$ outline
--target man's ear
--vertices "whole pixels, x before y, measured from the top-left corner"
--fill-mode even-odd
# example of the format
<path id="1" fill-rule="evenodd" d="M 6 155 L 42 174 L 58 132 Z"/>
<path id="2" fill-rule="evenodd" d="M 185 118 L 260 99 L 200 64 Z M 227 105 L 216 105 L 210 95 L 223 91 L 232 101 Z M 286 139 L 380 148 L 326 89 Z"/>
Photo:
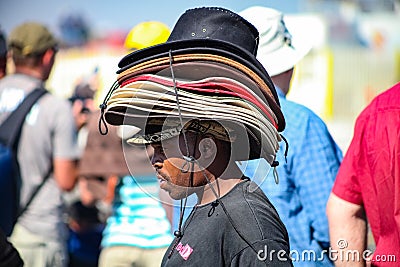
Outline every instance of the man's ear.
<path id="1" fill-rule="evenodd" d="M 206 137 L 202 139 L 199 143 L 199 150 L 201 155 L 200 158 L 209 161 L 214 159 L 217 153 L 217 146 L 214 137 L 210 136 L 211 137 Z"/>
<path id="2" fill-rule="evenodd" d="M 49 64 L 55 55 L 55 51 L 54 50 L 49 48 L 50 49 L 47 49 L 43 55 L 42 60 L 44 65 L 45 64 Z"/>

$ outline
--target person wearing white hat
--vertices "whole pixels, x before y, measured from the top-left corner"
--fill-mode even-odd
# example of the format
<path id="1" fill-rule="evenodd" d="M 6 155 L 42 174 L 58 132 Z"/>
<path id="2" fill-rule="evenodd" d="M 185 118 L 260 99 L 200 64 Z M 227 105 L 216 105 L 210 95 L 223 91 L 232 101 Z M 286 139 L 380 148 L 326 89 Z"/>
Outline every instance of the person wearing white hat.
<path id="1" fill-rule="evenodd" d="M 286 26 L 281 12 L 275 9 L 259 6 L 252 6 L 239 13 L 257 28 L 260 33 L 259 47 L 257 57 L 269 73 L 277 91 L 282 110 L 286 121 L 286 127 L 282 134 L 287 140 L 289 144 L 288 155 L 284 154 L 285 149 L 282 145 L 277 154 L 277 160 L 282 164 L 276 168 L 279 178 L 279 185 L 274 183 L 269 174 L 260 187 L 264 191 L 276 208 L 288 230 L 292 257 L 295 266 L 334 266 L 326 253 L 322 252 L 329 249 L 329 238 L 328 223 L 325 208 L 331 190 L 342 158 L 342 153 L 330 134 L 324 122 L 314 113 L 306 107 L 286 99 L 286 95 L 289 91 L 295 66 L 312 48 L 302 36 L 296 36 L 296 32 L 290 32 Z M 263 163 L 259 160 L 247 161 L 245 174 L 252 178 L 254 173 L 267 172 L 262 169 Z M 312 257 L 304 257 L 306 251 Z"/>

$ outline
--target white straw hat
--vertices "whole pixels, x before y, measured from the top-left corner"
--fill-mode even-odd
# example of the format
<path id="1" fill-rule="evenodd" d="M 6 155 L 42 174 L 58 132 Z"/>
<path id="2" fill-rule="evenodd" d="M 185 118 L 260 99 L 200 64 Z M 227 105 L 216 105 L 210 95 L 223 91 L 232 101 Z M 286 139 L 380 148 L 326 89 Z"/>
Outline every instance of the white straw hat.
<path id="1" fill-rule="evenodd" d="M 266 69 L 270 76 L 274 76 L 284 72 L 292 68 L 309 52 L 312 46 L 307 40 L 289 32 L 283 19 L 283 14 L 275 9 L 259 6 L 253 6 L 242 11 L 239 14 L 255 26 L 258 30 L 260 35 L 259 46 L 257 54 L 257 58 Z"/>

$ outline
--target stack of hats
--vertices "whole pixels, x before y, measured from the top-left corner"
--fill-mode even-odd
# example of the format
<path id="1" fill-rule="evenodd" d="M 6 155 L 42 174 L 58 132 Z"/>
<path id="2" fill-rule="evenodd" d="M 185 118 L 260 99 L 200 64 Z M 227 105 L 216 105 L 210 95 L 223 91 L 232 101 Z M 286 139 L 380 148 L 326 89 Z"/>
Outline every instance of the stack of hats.
<path id="1" fill-rule="evenodd" d="M 117 80 L 104 101 L 105 120 L 112 125 L 132 124 L 143 130 L 128 141 L 133 144 L 158 142 L 179 134 L 181 130 L 194 129 L 203 133 L 211 132 L 216 136 L 233 144 L 233 155 L 236 160 L 243 160 L 264 157 L 270 164 L 274 160 L 280 138 L 279 132 L 284 129 L 285 123 L 274 86 L 266 70 L 256 59 L 258 43 L 258 32 L 254 26 L 238 15 L 226 9 L 214 7 L 206 7 L 187 10 L 178 20 L 167 42 L 133 52 L 120 60 Z"/>

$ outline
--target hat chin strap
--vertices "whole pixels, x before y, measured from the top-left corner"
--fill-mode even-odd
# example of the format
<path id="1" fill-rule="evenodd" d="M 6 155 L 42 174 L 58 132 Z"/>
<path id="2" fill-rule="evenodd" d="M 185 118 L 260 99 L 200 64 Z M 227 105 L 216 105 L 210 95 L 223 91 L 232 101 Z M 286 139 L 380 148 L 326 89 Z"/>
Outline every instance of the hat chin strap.
<path id="1" fill-rule="evenodd" d="M 194 168 L 196 161 L 194 157 L 194 155 L 195 151 L 194 152 L 193 150 L 193 156 L 187 155 L 189 156 L 182 156 L 185 161 L 185 162 L 180 169 L 182 173 L 186 173 L 190 171 L 189 186 L 188 188 L 187 186 L 186 194 L 185 198 L 180 200 L 180 214 L 179 219 L 178 230 L 174 230 L 174 235 L 176 238 L 175 242 L 168 255 L 169 259 L 172 255 L 176 247 L 183 236 L 182 224 L 187 202 L 189 188 L 193 187 L 194 173 Z M 185 142 L 187 150 L 188 152 L 188 148 L 187 139 L 185 138 Z M 196 144 L 197 142 L 197 134 L 195 143 Z M 195 144 L 194 151 L 196 146 L 196 145 Z M 187 169 L 186 167 L 187 164 Z M 185 132 L 184 135 L 185 136 Z"/>
<path id="2" fill-rule="evenodd" d="M 195 157 L 194 157 L 196 145 L 197 143 L 197 137 L 198 135 L 196 133 L 195 143 L 193 151 L 193 156 L 187 155 L 189 156 L 183 156 L 184 161 L 186 162 L 182 165 L 181 170 L 182 173 L 186 173 L 190 170 L 189 186 L 187 190 L 186 191 L 186 196 L 184 201 L 183 202 L 181 198 L 180 209 L 180 214 L 179 221 L 178 230 L 174 231 L 174 235 L 179 239 L 183 236 L 182 225 L 184 214 L 186 207 L 188 195 L 188 189 L 192 187 L 193 187 L 194 173 L 194 168 L 196 161 Z M 186 147 L 188 151 L 188 148 L 187 139 L 185 139 Z M 188 168 L 186 170 L 184 169 L 187 164 Z"/>

